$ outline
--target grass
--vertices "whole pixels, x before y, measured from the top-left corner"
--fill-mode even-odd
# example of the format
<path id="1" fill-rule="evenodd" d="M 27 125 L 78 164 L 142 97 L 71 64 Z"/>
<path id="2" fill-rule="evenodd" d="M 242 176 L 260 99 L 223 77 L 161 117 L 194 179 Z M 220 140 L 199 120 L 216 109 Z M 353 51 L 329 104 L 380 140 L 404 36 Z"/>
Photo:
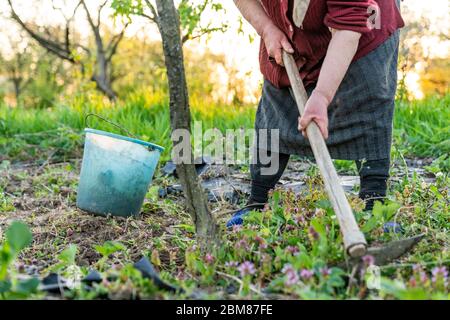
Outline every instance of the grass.
<path id="1" fill-rule="evenodd" d="M 436 157 L 450 153 L 450 107 L 450 94 L 442 98 L 432 97 L 422 101 L 402 102 L 398 104 L 395 113 L 394 123 L 396 144 L 401 147 L 404 154 L 408 156 L 427 157 Z"/>
<path id="2" fill-rule="evenodd" d="M 166 147 L 162 161 L 169 160 L 171 145 L 168 107 L 164 96 L 150 95 L 132 95 L 115 106 L 98 97 L 75 96 L 65 105 L 43 110 L 0 107 L 0 237 L 3 241 L 0 246 L 0 298 L 41 298 L 45 296 L 25 274 L 25 269 L 34 266 L 40 276 L 54 271 L 70 278 L 75 266 L 84 277 L 94 267 L 106 279 L 89 290 L 81 287 L 65 291 L 59 298 L 93 299 L 98 298 L 124 299 L 147 298 L 155 299 L 188 297 L 195 292 L 197 297 L 215 298 L 386 299 L 449 299 L 448 280 L 443 268 L 449 264 L 449 152 L 449 96 L 397 104 L 394 123 L 393 174 L 390 185 L 389 202 L 383 207 L 380 203 L 372 213 L 364 212 L 362 202 L 354 196 L 349 197 L 359 224 L 370 242 L 377 243 L 396 239 L 399 235 L 383 232 L 383 222 L 395 220 L 404 226 L 404 237 L 424 232 L 428 235 L 411 254 L 381 269 L 381 286 L 379 290 L 371 290 L 365 281 L 370 261 L 361 269 L 360 281 L 353 281 L 348 269 L 337 267 L 337 262 L 343 259 L 342 240 L 334 213 L 323 191 L 317 170 L 312 167 L 304 181 L 308 188 L 298 195 L 282 190 L 274 190 L 269 204 L 263 212 L 254 212 L 248 217 L 246 227 L 223 232 L 222 246 L 214 251 L 203 253 L 195 245 L 190 216 L 184 211 L 182 199 L 171 197 L 162 200 L 156 196 L 157 187 L 175 181 L 157 176 L 148 194 L 140 218 L 94 217 L 81 212 L 75 208 L 76 192 L 86 114 L 96 113 L 120 124 L 140 137 Z M 203 129 L 215 127 L 224 132 L 228 129 L 249 128 L 253 126 L 255 108 L 209 105 L 204 101 L 193 99 L 193 120 L 203 120 Z M 142 255 L 148 257 L 164 279 L 186 289 L 186 295 L 173 294 L 159 289 L 131 266 Z M 21 220 L 29 226 L 33 235 L 33 243 L 16 243 L 20 237 L 4 231 L 14 220 Z M 426 172 L 408 173 L 404 158 L 423 158 Z M 221 204 L 212 206 L 222 227 L 228 216 Z M 117 133 L 121 131 L 92 118 L 89 126 Z M 347 161 L 335 161 L 341 171 L 354 172 L 354 165 Z M 28 235 L 23 227 L 14 224 L 15 233 Z"/>
<path id="3" fill-rule="evenodd" d="M 70 106 L 60 105 L 51 109 L 40 110 L 21 108 L 10 108 L 0 104 L 0 149 L 3 159 L 23 160 L 40 158 L 45 160 L 49 156 L 48 151 L 54 152 L 53 157 L 64 159 L 79 157 L 82 144 L 82 130 L 86 127 L 85 116 L 90 113 L 96 113 L 122 126 L 141 138 L 163 146 L 168 151 L 163 154 L 163 161 L 169 158 L 171 148 L 168 104 L 165 98 L 161 96 L 133 94 L 124 101 L 114 105 L 98 97 L 76 97 L 69 102 Z M 444 156 L 442 164 L 448 170 L 450 166 L 448 156 L 450 152 L 450 129 L 449 125 L 450 113 L 450 94 L 441 99 L 431 97 L 423 101 L 401 102 L 397 104 L 394 121 L 394 147 L 407 157 L 429 157 L 436 158 Z M 210 105 L 197 99 L 192 104 L 193 121 L 201 119 L 203 129 L 216 128 L 224 132 L 228 129 L 253 128 L 255 108 L 250 106 L 246 107 L 238 107 L 218 105 Z M 120 131 L 108 124 L 90 117 L 89 125 L 98 129 L 121 133 Z M 341 162 L 343 168 L 349 165 Z"/>
<path id="4" fill-rule="evenodd" d="M 118 124 L 140 138 L 163 146 L 167 150 L 163 155 L 163 161 L 170 157 L 171 144 L 170 137 L 170 121 L 168 103 L 163 97 L 158 98 L 141 95 L 132 95 L 126 101 L 113 105 L 103 100 L 80 98 L 71 102 L 70 107 L 61 105 L 51 109 L 37 110 L 33 109 L 0 107 L 0 149 L 4 158 L 19 160 L 26 160 L 39 158 L 38 152 L 51 149 L 56 152 L 53 156 L 63 160 L 79 156 L 82 142 L 82 130 L 89 125 L 97 129 L 123 134 L 120 130 L 94 117 L 90 117 L 87 125 L 85 120 L 86 114 L 95 113 Z M 207 105 L 206 103 L 193 101 L 192 112 L 193 121 L 201 120 L 203 129 L 216 128 L 224 132 L 228 129 L 253 128 L 254 108 L 250 107 L 238 107 L 215 105 Z M 46 154 L 45 154 L 41 157 L 45 159 Z"/>
<path id="5" fill-rule="evenodd" d="M 391 184 L 389 202 L 385 205 L 378 204 L 372 213 L 362 212 L 363 204 L 354 194 L 349 198 L 358 222 L 371 244 L 396 240 L 400 235 L 382 232 L 385 221 L 396 221 L 404 226 L 404 237 L 426 232 L 426 237 L 411 254 L 381 268 L 380 290 L 370 290 L 365 280 L 368 264 L 361 270 L 360 281 L 351 281 L 350 270 L 336 266 L 343 258 L 342 240 L 334 213 L 325 195 L 318 174 L 312 174 L 304 181 L 309 188 L 297 195 L 288 190 L 274 190 L 268 206 L 261 212 L 254 212 L 247 218 L 245 227 L 225 231 L 223 227 L 228 215 L 221 214 L 220 206 L 214 208 L 223 231 L 222 244 L 216 251 L 202 252 L 195 244 L 193 232 L 188 214 L 184 212 L 180 199 L 157 199 L 149 191 L 140 218 L 96 217 L 83 213 L 75 209 L 75 191 L 79 163 L 29 167 L 25 169 L 9 167 L 3 171 L 0 184 L 14 205 L 9 211 L 0 213 L 0 227 L 5 228 L 14 220 L 20 220 L 29 225 L 33 235 L 33 243 L 16 254 L 17 263 L 9 266 L 9 276 L 0 281 L 13 280 L 13 288 L 5 293 L 4 298 L 42 298 L 46 294 L 36 289 L 24 292 L 22 282 L 26 268 L 33 267 L 42 275 L 57 271 L 66 278 L 71 278 L 74 268 L 84 277 L 94 267 L 106 280 L 90 288 L 79 287 L 66 291 L 56 297 L 84 299 L 104 298 L 139 299 L 182 298 L 194 295 L 206 298 L 288 298 L 311 299 L 449 299 L 449 294 L 441 268 L 450 263 L 449 242 L 449 211 L 448 176 L 440 175 L 434 183 L 426 183 L 420 176 L 412 176 L 408 181 L 398 180 Z M 159 289 L 137 272 L 131 265 L 142 256 L 148 257 L 164 279 L 186 289 L 186 295 L 175 294 Z M 5 256 L 4 247 L 0 247 L 1 258 Z"/>

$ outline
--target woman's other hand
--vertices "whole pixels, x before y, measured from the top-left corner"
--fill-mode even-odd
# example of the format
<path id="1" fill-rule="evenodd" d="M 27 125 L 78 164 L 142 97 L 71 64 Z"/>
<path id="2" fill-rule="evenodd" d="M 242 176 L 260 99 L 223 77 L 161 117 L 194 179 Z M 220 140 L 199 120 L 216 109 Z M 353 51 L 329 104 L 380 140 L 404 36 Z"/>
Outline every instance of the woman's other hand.
<path id="1" fill-rule="evenodd" d="M 277 64 L 283 66 L 282 51 L 283 50 L 293 55 L 294 50 L 287 37 L 278 27 L 271 23 L 263 29 L 261 36 L 264 42 L 266 49 L 268 53 L 269 57 L 274 58 Z"/>
<path id="2" fill-rule="evenodd" d="M 298 130 L 302 132 L 303 136 L 307 137 L 306 133 L 306 129 L 312 120 L 318 125 L 324 139 L 328 139 L 328 116 L 327 109 L 330 102 L 326 96 L 322 94 L 318 91 L 314 90 L 307 102 L 305 106 L 305 111 L 302 117 L 299 117 L 299 123 Z"/>

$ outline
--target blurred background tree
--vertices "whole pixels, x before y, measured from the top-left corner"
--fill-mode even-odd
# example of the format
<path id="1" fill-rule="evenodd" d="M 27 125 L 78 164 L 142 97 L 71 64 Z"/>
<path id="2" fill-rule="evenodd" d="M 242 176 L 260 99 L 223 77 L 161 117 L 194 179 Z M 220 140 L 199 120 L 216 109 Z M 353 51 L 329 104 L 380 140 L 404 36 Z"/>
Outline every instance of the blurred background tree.
<path id="1" fill-rule="evenodd" d="M 402 6 L 402 14 L 407 22 L 405 26 L 401 31 L 401 35 L 399 55 L 399 68 L 400 72 L 398 96 L 401 100 L 406 100 L 414 98 L 420 98 L 431 95 L 437 95 L 441 96 L 449 92 L 448 82 L 448 78 L 450 74 L 450 59 L 448 51 L 443 57 L 437 53 L 432 45 L 426 45 L 430 43 L 437 43 L 443 41 L 449 41 L 448 29 L 436 28 L 436 22 L 423 14 L 418 15 L 411 11 L 407 6 Z M 417 80 L 417 88 L 412 88 L 408 88 L 407 79 L 408 76 Z M 412 93 L 414 89 L 421 92 Z"/>
<path id="2" fill-rule="evenodd" d="M 0 52 L 0 98 L 11 105 L 22 105 L 29 107 L 44 108 L 63 103 L 70 105 L 70 99 L 96 95 L 100 101 L 105 96 L 114 101 L 117 97 L 126 101 L 130 95 L 144 95 L 148 101 L 167 100 L 168 90 L 162 48 L 159 37 L 152 0 L 25 0 L 6 0 L 0 6 L 0 27 L 4 36 Z M 230 3 L 208 0 L 177 0 L 176 4 L 179 13 L 187 79 L 191 101 L 196 105 L 220 104 L 236 106 L 255 105 L 259 94 L 261 77 L 256 65 L 257 51 L 244 53 L 253 59 L 255 66 L 249 67 L 249 59 L 245 62 L 238 59 L 230 60 L 230 55 L 253 45 L 253 34 L 245 34 L 242 19 L 237 15 L 230 14 Z M 449 42 L 448 29 L 436 27 L 438 23 L 425 14 L 413 15 L 407 5 L 403 5 L 402 12 L 407 24 L 401 31 L 401 45 L 399 59 L 399 99 L 406 100 L 432 95 L 448 94 L 449 54 L 437 53 L 433 44 Z M 216 39 L 236 38 L 240 45 L 235 47 Z"/>
<path id="3" fill-rule="evenodd" d="M 23 33 L 10 40 L 10 52 L 7 54 L 0 52 L 0 73 L 2 73 L 14 94 L 15 105 L 20 104 L 26 106 L 32 106 L 36 108 L 43 108 L 52 106 L 54 102 L 63 91 L 65 87 L 69 86 L 70 80 L 69 76 L 70 72 L 61 60 L 56 60 L 40 47 L 33 43 L 28 42 L 25 35 Z"/>
<path id="4" fill-rule="evenodd" d="M 90 8 L 84 0 L 77 1 L 73 9 L 67 1 L 57 4 L 61 1 L 52 1 L 52 5 L 55 12 L 52 14 L 60 14 L 64 19 L 65 23 L 57 27 L 45 25 L 37 25 L 23 21 L 17 12 L 13 4 L 14 0 L 7 0 L 11 11 L 11 18 L 18 23 L 23 30 L 41 46 L 55 56 L 72 64 L 80 67 L 83 74 L 88 74 L 91 80 L 96 83 L 96 88 L 107 96 L 110 100 L 115 100 L 117 95 L 112 86 L 114 81 L 112 60 L 123 37 L 129 23 L 125 23 L 120 32 L 116 34 L 112 34 L 102 23 L 102 12 L 105 7 L 109 5 L 109 1 L 103 1 L 97 4 L 94 8 Z M 73 25 L 77 12 L 81 7 L 84 12 L 85 18 L 89 26 L 91 34 L 89 41 L 85 42 L 72 31 L 76 29 Z"/>

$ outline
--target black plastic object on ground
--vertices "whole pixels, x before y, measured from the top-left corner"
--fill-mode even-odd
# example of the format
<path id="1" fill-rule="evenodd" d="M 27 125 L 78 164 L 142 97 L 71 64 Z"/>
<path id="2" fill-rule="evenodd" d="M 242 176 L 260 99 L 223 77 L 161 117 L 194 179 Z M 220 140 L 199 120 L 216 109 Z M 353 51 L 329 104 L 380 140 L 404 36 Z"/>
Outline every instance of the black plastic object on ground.
<path id="1" fill-rule="evenodd" d="M 45 277 L 41 280 L 41 283 L 40 290 L 55 294 L 59 294 L 68 288 L 66 284 L 66 280 L 60 275 L 56 273 L 51 273 Z"/>
<path id="2" fill-rule="evenodd" d="M 194 158 L 194 162 L 197 174 L 199 176 L 206 172 L 209 167 L 212 163 L 213 162 L 211 158 L 209 157 L 199 157 L 195 159 Z M 166 162 L 165 166 L 161 169 L 164 175 L 178 177 L 176 171 L 176 165 L 171 160 Z"/>
<path id="3" fill-rule="evenodd" d="M 157 287 L 163 290 L 170 291 L 168 292 L 184 293 L 184 289 L 176 287 L 168 283 L 161 279 L 151 263 L 146 257 L 143 257 L 137 262 L 133 265 L 136 269 L 140 271 L 143 277 L 146 278 L 151 279 Z"/>
<path id="4" fill-rule="evenodd" d="M 95 283 L 99 283 L 102 282 L 103 279 L 100 273 L 96 270 L 90 270 L 87 276 L 82 279 L 82 282 L 88 284 L 86 285 L 91 285 Z"/>

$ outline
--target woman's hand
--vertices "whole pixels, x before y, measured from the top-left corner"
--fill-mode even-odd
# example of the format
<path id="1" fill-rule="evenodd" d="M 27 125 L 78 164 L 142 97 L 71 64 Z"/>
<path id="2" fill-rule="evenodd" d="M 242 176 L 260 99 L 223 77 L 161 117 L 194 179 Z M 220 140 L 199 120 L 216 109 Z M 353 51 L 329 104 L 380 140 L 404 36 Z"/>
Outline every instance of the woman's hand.
<path id="1" fill-rule="evenodd" d="M 314 90 L 308 100 L 305 106 L 305 111 L 302 117 L 299 117 L 299 123 L 298 130 L 302 132 L 303 136 L 307 137 L 306 133 L 306 129 L 312 120 L 317 124 L 325 140 L 328 138 L 328 118 L 327 109 L 330 102 L 328 98 L 324 95 L 318 91 Z"/>
<path id="2" fill-rule="evenodd" d="M 294 50 L 287 37 L 279 28 L 272 23 L 265 26 L 261 34 L 261 36 L 265 44 L 265 46 L 268 52 L 269 57 L 274 58 L 277 64 L 283 66 L 282 52 L 283 48 L 287 53 L 293 54 Z"/>
<path id="3" fill-rule="evenodd" d="M 287 37 L 274 23 L 271 18 L 267 15 L 265 10 L 259 0 L 234 0 L 234 2 L 244 17 L 254 28 L 261 37 L 268 52 L 269 57 L 275 60 L 277 64 L 283 66 L 282 51 L 283 50 L 293 55 L 294 50 Z M 299 58 L 296 62 L 298 68 L 300 69 L 306 62 L 306 58 Z"/>

